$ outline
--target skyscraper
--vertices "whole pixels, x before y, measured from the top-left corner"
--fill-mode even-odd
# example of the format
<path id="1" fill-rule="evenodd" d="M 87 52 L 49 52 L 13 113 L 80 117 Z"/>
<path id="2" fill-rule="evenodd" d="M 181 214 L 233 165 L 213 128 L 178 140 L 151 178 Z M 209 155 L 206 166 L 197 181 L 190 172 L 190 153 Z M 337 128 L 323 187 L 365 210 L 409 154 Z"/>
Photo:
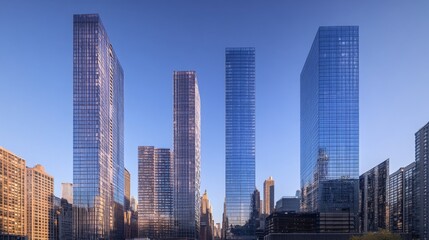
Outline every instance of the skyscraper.
<path id="1" fill-rule="evenodd" d="M 0 177 L 1 181 L 0 202 L 0 239 L 13 239 L 17 237 L 23 237 L 27 235 L 26 222 L 26 190 L 25 186 L 26 172 L 25 160 L 2 147 L 0 147 Z"/>
<path id="2" fill-rule="evenodd" d="M 54 178 L 45 172 L 44 166 L 36 165 L 35 167 L 26 169 L 27 214 L 27 235 L 29 240 L 38 239 L 53 239 L 54 237 Z"/>
<path id="3" fill-rule="evenodd" d="M 273 211 L 274 213 L 274 197 L 275 199 L 274 192 L 274 181 L 272 177 L 271 176 L 266 180 L 264 182 L 264 214 L 270 215 Z"/>
<path id="4" fill-rule="evenodd" d="M 124 168 L 124 238 L 127 239 L 131 238 L 131 221 L 132 213 L 130 209 L 131 187 L 131 178 L 130 174 L 128 170 Z"/>
<path id="5" fill-rule="evenodd" d="M 124 124 L 124 79 L 123 71 L 100 18 L 97 14 L 85 14 L 81 15 L 74 15 L 73 40 L 73 173 L 73 203 L 74 239 L 123 239 L 124 215 Z"/>
<path id="6" fill-rule="evenodd" d="M 388 229 L 389 225 L 389 209 L 388 205 L 389 187 L 389 158 L 373 168 L 361 175 L 359 181 L 359 195 L 360 199 L 359 203 L 360 215 L 360 232 L 375 232 L 381 229 Z"/>
<path id="7" fill-rule="evenodd" d="M 225 63 L 225 89 L 226 119 L 226 179 L 225 183 L 226 193 L 226 215 L 229 226 L 233 226 L 237 230 L 241 227 L 245 227 L 251 216 L 252 210 L 252 195 L 255 189 L 255 48 L 226 48 Z M 235 235 L 239 235 L 240 231 L 234 231 Z"/>
<path id="8" fill-rule="evenodd" d="M 301 167 L 300 171 L 301 177 L 302 203 L 301 207 L 303 211 L 313 211 L 342 213 L 355 217 L 354 222 L 357 227 L 358 199 L 359 160 L 359 28 L 355 26 L 337 26 L 335 27 L 320 27 L 316 35 L 302 71 L 300 79 L 301 130 Z"/>
<path id="9" fill-rule="evenodd" d="M 421 240 L 429 240 L 429 204 L 428 206 L 429 198 L 429 148 L 428 144 L 429 138 L 429 122 L 415 133 L 415 151 L 416 173 L 416 213 L 414 217 L 417 219 L 416 226 L 416 230 L 418 235 Z"/>
<path id="10" fill-rule="evenodd" d="M 212 212 L 212 208 L 207 194 L 207 190 L 205 192 L 201 198 L 201 210 L 200 221 L 200 233 L 199 240 L 213 240 L 214 234 L 214 229 L 215 227 Z"/>
<path id="11" fill-rule="evenodd" d="M 73 204 L 73 184 L 71 183 L 62 183 L 61 186 L 62 193 L 62 197 L 61 198 L 65 199 L 69 202 L 67 203 Z"/>
<path id="12" fill-rule="evenodd" d="M 174 87 L 174 101 L 173 105 L 174 131 L 174 147 L 175 193 L 175 209 L 174 209 L 177 238 L 184 239 L 196 239 L 199 237 L 200 215 L 200 113 L 200 97 L 196 74 L 194 71 L 176 71 L 173 73 Z"/>
<path id="13" fill-rule="evenodd" d="M 138 153 L 138 225 L 140 238 L 159 239 L 167 239 L 172 237 L 173 229 L 173 182 L 173 161 L 170 149 L 164 148 L 155 148 L 151 146 L 138 146 Z"/>

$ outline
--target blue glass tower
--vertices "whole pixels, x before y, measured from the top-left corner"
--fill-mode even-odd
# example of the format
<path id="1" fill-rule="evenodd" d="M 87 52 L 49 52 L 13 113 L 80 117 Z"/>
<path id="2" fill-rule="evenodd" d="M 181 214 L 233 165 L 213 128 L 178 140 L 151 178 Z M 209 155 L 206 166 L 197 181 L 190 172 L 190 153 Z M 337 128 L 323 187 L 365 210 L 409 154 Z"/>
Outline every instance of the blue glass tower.
<path id="1" fill-rule="evenodd" d="M 123 239 L 124 218 L 123 213 L 124 195 L 124 80 L 122 68 L 110 42 L 99 16 L 95 14 L 87 14 L 83 15 L 74 15 L 73 40 L 73 196 L 73 239 Z"/>
<path id="2" fill-rule="evenodd" d="M 255 189 L 255 48 L 226 48 L 226 82 L 225 84 L 226 90 L 226 180 L 225 184 L 226 190 L 226 214 L 228 225 L 235 227 L 230 233 L 240 234 L 239 228 L 243 230 L 246 235 L 246 225 L 249 221 L 252 211 L 252 195 Z"/>
<path id="3" fill-rule="evenodd" d="M 352 216 L 356 214 L 358 209 L 359 149 L 359 30 L 357 26 L 340 26 L 336 27 L 320 27 L 314 40 L 301 74 L 301 114 L 301 169 L 302 211 L 333 212 L 344 212 Z"/>

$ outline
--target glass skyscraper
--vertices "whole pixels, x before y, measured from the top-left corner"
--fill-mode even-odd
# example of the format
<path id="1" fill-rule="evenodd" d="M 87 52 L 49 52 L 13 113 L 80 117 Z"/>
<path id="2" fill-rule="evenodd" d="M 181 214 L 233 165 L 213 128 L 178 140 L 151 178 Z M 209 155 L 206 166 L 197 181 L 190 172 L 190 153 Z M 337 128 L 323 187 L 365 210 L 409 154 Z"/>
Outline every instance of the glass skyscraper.
<path id="1" fill-rule="evenodd" d="M 174 171 L 173 160 L 171 151 L 167 148 L 155 148 L 152 146 L 138 146 L 138 225 L 140 238 L 159 239 L 167 239 L 172 237 L 173 229 L 173 177 Z"/>
<path id="2" fill-rule="evenodd" d="M 122 68 L 107 35 L 99 16 L 95 14 L 84 14 L 82 15 L 74 15 L 73 38 L 73 204 L 73 215 L 74 239 L 123 239 L 124 215 L 124 99 L 124 77 Z"/>
<path id="3" fill-rule="evenodd" d="M 175 184 L 174 189 L 175 199 L 175 210 L 174 208 L 176 233 L 175 239 L 198 239 L 199 235 L 200 219 L 200 123 L 200 98 L 196 74 L 194 71 L 176 71 L 173 73 L 174 91 L 173 115 L 174 119 L 174 156 Z"/>
<path id="4" fill-rule="evenodd" d="M 428 204 L 429 198 L 429 189 L 428 185 L 429 181 L 429 148 L 428 144 L 429 138 L 429 122 L 415 133 L 415 151 L 416 173 L 416 183 L 415 187 L 416 195 L 416 208 L 414 217 L 415 219 L 415 227 L 416 233 L 421 240 L 429 240 L 429 208 Z"/>
<path id="5" fill-rule="evenodd" d="M 226 191 L 226 214 L 228 225 L 233 227 L 230 232 L 230 235 L 248 234 L 246 226 L 251 216 L 252 210 L 252 195 L 255 189 L 255 48 L 226 48 L 225 62 L 226 120 L 226 179 L 225 183 Z"/>
<path id="6" fill-rule="evenodd" d="M 342 212 L 356 217 L 358 210 L 359 149 L 359 28 L 355 26 L 336 26 L 332 27 L 320 27 L 316 35 L 302 71 L 300 79 L 300 99 L 301 162 L 300 167 L 302 199 L 301 207 L 303 211 L 336 212 Z M 355 217 L 355 228 L 357 222 Z"/>

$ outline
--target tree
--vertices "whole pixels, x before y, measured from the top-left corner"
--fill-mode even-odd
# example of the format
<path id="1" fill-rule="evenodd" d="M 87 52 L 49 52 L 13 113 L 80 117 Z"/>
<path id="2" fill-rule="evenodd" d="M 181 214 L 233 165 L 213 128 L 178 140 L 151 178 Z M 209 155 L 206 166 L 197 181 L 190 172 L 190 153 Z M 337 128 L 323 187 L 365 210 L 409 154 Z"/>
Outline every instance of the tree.
<path id="1" fill-rule="evenodd" d="M 353 240 L 401 240 L 401 238 L 398 234 L 394 234 L 386 230 L 382 230 L 378 232 L 375 232 L 367 233 L 361 236 L 354 236 L 350 239 Z"/>

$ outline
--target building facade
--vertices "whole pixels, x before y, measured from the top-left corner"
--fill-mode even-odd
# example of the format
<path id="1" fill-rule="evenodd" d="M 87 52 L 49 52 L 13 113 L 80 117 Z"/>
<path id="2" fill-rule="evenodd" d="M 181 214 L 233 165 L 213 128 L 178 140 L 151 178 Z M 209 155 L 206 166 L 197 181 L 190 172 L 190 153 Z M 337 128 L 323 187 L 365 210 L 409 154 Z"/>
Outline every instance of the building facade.
<path id="1" fill-rule="evenodd" d="M 55 235 L 54 230 L 54 178 L 50 175 L 46 173 L 42 165 L 36 165 L 35 167 L 26 169 L 26 179 L 27 213 L 27 236 L 29 240 L 38 239 L 36 240 L 49 239 L 53 239 Z"/>
<path id="2" fill-rule="evenodd" d="M 73 201 L 74 239 L 123 239 L 124 215 L 124 113 L 124 73 L 99 16 L 95 14 L 74 15 L 73 36 L 73 171 Z"/>
<path id="3" fill-rule="evenodd" d="M 138 153 L 138 225 L 140 238 L 159 239 L 165 239 L 172 238 L 174 224 L 173 217 L 173 183 L 173 159 L 170 149 L 164 148 L 155 148 L 151 146 L 138 146 Z M 131 214 L 130 216 L 130 226 L 131 224 Z"/>
<path id="4" fill-rule="evenodd" d="M 25 160 L 2 147 L 0 147 L 0 182 L 1 186 L 0 197 L 3 201 L 0 201 L 0 238 L 5 239 L 25 236 L 27 234 L 26 223 L 26 187 L 25 189 L 26 181 L 26 171 Z"/>
<path id="5" fill-rule="evenodd" d="M 301 125 L 300 129 L 301 141 L 300 145 L 301 155 L 301 187 L 302 195 L 301 210 L 307 212 L 315 211 L 328 213 L 335 212 L 341 214 L 345 212 L 354 218 L 357 226 L 358 202 L 359 156 L 359 28 L 355 26 L 337 26 L 335 27 L 320 27 L 317 33 L 301 73 L 300 82 Z"/>
<path id="6" fill-rule="evenodd" d="M 389 196 L 388 200 L 389 208 L 389 230 L 393 233 L 408 233 L 416 237 L 416 228 L 414 227 L 417 222 L 415 216 L 418 214 L 415 212 L 416 202 L 416 166 L 415 162 L 413 162 L 405 167 L 401 168 L 389 176 Z"/>
<path id="7" fill-rule="evenodd" d="M 429 123 L 428 123 L 415 133 L 415 151 L 416 173 L 416 213 L 414 217 L 416 218 L 416 233 L 421 240 L 429 240 L 429 204 L 428 206 L 429 198 L 429 148 L 428 144 L 429 138 Z"/>
<path id="8" fill-rule="evenodd" d="M 207 190 L 205 192 L 201 198 L 201 205 L 200 226 L 200 235 L 199 240 L 213 240 L 214 236 L 215 226 L 212 213 L 212 208 L 207 194 Z"/>
<path id="9" fill-rule="evenodd" d="M 275 197 L 274 186 L 274 181 L 272 177 L 271 176 L 266 180 L 264 182 L 264 214 L 270 215 L 273 211 L 274 213 L 274 201 Z"/>
<path id="10" fill-rule="evenodd" d="M 175 209 L 174 209 L 177 238 L 182 239 L 194 239 L 199 237 L 200 215 L 200 195 L 199 191 L 200 187 L 200 97 L 196 73 L 195 71 L 176 71 L 173 73 L 174 91 L 173 116 L 174 120 L 174 148 L 175 192 Z"/>
<path id="11" fill-rule="evenodd" d="M 359 198 L 360 196 L 359 207 L 360 211 L 359 228 L 360 232 L 376 232 L 382 229 L 389 229 L 389 208 L 388 204 L 389 194 L 389 158 L 378 165 L 361 175 L 359 181 Z"/>
<path id="12" fill-rule="evenodd" d="M 255 48 L 226 48 L 225 63 L 225 89 L 226 119 L 226 178 L 225 182 L 226 196 L 226 216 L 228 224 L 233 227 L 228 238 L 233 238 L 233 235 L 247 235 L 246 225 L 251 217 L 252 209 L 252 195 L 255 189 Z"/>

